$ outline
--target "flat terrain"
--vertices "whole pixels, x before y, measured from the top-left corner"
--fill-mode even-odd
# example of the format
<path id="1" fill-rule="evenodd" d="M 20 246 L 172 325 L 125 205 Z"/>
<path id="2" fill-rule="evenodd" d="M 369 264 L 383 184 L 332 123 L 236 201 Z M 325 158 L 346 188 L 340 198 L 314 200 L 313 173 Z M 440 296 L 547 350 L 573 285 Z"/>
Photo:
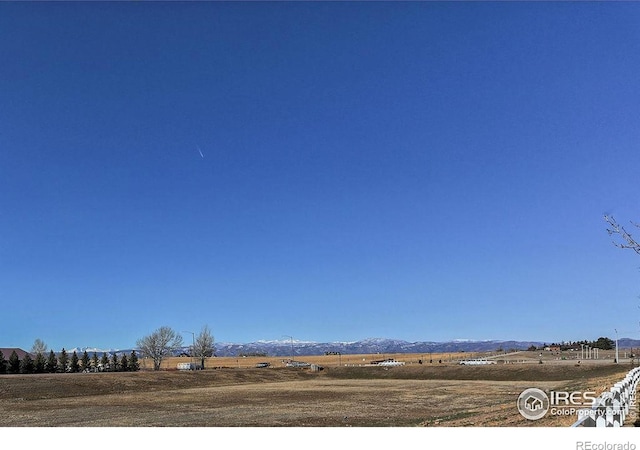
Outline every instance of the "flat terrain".
<path id="1" fill-rule="evenodd" d="M 448 362 L 428 364 L 410 363 L 404 366 L 386 368 L 361 365 L 333 365 L 324 357 L 325 369 L 318 372 L 296 368 L 285 368 L 282 364 L 260 369 L 252 366 L 261 358 L 241 363 L 231 358 L 218 368 L 192 372 L 165 370 L 159 372 L 54 374 L 0 376 L 0 426 L 7 427 L 100 427 L 104 426 L 127 427 L 326 427 L 497 426 L 569 426 L 576 417 L 547 416 L 534 422 L 522 418 L 515 407 L 518 396 L 525 388 L 604 391 L 623 378 L 632 366 L 602 361 L 578 364 L 573 361 L 550 361 L 544 364 L 526 363 L 499 364 L 487 366 L 462 366 Z M 378 357 L 359 355 L 353 360 L 374 359 Z"/>

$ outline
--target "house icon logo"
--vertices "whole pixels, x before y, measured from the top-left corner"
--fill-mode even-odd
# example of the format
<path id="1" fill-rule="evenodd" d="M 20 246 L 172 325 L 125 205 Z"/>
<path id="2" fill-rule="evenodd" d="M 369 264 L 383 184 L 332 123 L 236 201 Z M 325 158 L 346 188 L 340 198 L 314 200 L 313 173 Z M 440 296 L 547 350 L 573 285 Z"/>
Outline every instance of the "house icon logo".
<path id="1" fill-rule="evenodd" d="M 545 416 L 549 409 L 550 402 L 548 396 L 544 391 L 536 388 L 528 388 L 519 395 L 517 402 L 518 409 L 521 415 L 527 419 L 532 420 L 537 420 Z"/>

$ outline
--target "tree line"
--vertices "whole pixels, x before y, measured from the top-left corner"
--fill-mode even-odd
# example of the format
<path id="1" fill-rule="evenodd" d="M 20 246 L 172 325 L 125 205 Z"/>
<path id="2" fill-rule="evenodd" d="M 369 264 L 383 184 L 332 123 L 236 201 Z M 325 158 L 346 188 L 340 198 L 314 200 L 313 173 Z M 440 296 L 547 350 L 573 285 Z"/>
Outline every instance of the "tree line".
<path id="1" fill-rule="evenodd" d="M 109 371 L 113 372 L 132 371 L 140 370 L 139 359 L 134 349 L 128 357 L 125 353 L 119 358 L 115 352 L 109 357 L 105 351 L 100 359 L 95 351 L 91 358 L 86 350 L 80 358 L 75 350 L 70 356 L 64 348 L 57 355 L 51 350 L 46 358 L 47 346 L 39 337 L 34 343 L 31 350 L 31 354 L 35 355 L 35 360 L 28 352 L 21 361 L 14 349 L 7 361 L 0 350 L 0 374 L 67 373 Z M 152 358 L 154 370 L 159 370 L 164 358 L 170 356 L 183 345 L 183 337 L 169 326 L 162 326 L 150 334 L 138 340 L 137 344 L 142 356 Z M 200 368 L 204 369 L 205 358 L 213 356 L 215 350 L 214 345 L 214 339 L 208 326 L 204 325 L 197 336 L 193 332 L 193 343 L 189 347 L 191 356 L 199 358 L 201 362 Z"/>
<path id="2" fill-rule="evenodd" d="M 28 352 L 21 361 L 14 349 L 6 361 L 4 354 L 0 350 L 0 374 L 25 374 L 48 373 L 67 373 L 113 371 L 138 371 L 140 368 L 137 354 L 133 350 L 129 356 L 125 354 L 120 357 L 115 353 L 109 357 L 105 352 L 100 359 L 95 351 L 91 358 L 86 350 L 80 358 L 75 350 L 70 356 L 64 348 L 57 356 L 52 349 L 46 358 L 43 352 L 37 352 L 34 359 Z"/>
<path id="3" fill-rule="evenodd" d="M 542 350 L 548 347 L 559 347 L 560 351 L 573 350 L 580 350 L 582 346 L 601 349 L 602 350 L 611 350 L 615 348 L 615 341 L 607 337 L 600 337 L 596 340 L 589 341 L 587 340 L 546 344 L 546 343 L 539 347 L 533 345 L 528 348 L 529 351 L 533 351 Z"/>

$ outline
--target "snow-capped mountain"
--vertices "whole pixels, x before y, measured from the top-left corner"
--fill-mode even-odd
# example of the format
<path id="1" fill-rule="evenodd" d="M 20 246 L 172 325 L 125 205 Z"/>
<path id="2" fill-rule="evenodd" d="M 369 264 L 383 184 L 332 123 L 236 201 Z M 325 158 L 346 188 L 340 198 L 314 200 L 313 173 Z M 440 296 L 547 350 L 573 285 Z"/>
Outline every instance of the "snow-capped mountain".
<path id="1" fill-rule="evenodd" d="M 320 342 L 293 340 L 261 340 L 249 343 L 233 343 L 219 342 L 215 343 L 215 355 L 220 357 L 257 355 L 291 357 L 321 355 L 331 352 L 333 353 L 350 354 L 419 353 L 476 352 L 495 351 L 501 349 L 505 351 L 516 350 L 525 350 L 532 346 L 540 347 L 546 344 L 538 341 L 490 340 L 477 341 L 465 339 L 460 339 L 444 342 L 423 341 L 413 342 L 395 339 L 379 338 L 368 338 L 363 340 L 348 342 Z M 95 351 L 100 358 L 104 352 L 110 356 L 115 353 L 119 356 L 128 355 L 134 350 L 140 355 L 139 350 L 134 348 L 124 349 L 101 349 L 90 347 L 79 347 L 66 350 L 69 355 L 75 350 L 80 357 L 86 350 L 91 357 Z M 622 337 L 619 341 L 619 348 L 640 348 L 640 341 Z M 191 347 L 187 345 L 175 350 L 174 355 L 189 354 Z"/>
<path id="2" fill-rule="evenodd" d="M 433 353 L 467 351 L 491 351 L 500 349 L 509 350 L 513 349 L 524 350 L 532 345 L 539 346 L 544 343 L 538 342 L 502 341 L 495 340 L 479 341 L 421 342 L 410 342 L 402 340 L 379 338 L 370 338 L 352 342 L 332 342 L 326 343 L 299 341 L 261 341 L 241 344 L 220 342 L 216 343 L 216 356 L 236 356 L 262 354 L 268 356 L 286 356 L 321 355 L 327 352 L 339 352 L 343 354 L 407 353 Z"/>
<path id="3" fill-rule="evenodd" d="M 86 352 L 91 358 L 95 352 L 98 357 L 102 357 L 102 355 L 106 353 L 109 357 L 115 354 L 119 357 L 123 355 L 130 355 L 134 350 L 139 354 L 138 350 L 132 348 L 130 349 L 102 349 L 94 347 L 76 347 L 74 348 L 65 349 L 66 353 L 70 356 L 74 351 L 80 357 Z"/>

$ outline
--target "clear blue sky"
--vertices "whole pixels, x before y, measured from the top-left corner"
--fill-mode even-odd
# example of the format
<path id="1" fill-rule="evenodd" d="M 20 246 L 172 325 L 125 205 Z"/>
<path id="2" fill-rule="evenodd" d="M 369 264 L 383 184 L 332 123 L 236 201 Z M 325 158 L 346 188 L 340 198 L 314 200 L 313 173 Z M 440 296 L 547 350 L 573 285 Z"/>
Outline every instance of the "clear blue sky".
<path id="1" fill-rule="evenodd" d="M 280 339 L 347 341 L 373 337 L 436 341 L 463 339 L 571 340 L 613 336 L 640 336 L 640 256 L 613 247 L 602 215 L 609 212 L 620 221 L 640 220 L 640 26 L 639 2 L 444 2 L 97 2 L 1 3 L 0 11 L 0 346 L 29 348 L 37 337 L 55 349 L 83 346 L 126 348 L 161 325 L 194 332 L 209 324 L 217 341 L 234 342 Z"/>

